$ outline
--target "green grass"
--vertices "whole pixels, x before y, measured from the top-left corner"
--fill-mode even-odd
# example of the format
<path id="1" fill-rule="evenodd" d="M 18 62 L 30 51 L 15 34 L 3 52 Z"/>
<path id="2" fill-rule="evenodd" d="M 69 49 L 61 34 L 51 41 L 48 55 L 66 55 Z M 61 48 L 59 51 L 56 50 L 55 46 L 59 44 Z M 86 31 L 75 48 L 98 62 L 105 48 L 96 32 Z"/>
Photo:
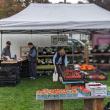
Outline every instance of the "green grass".
<path id="1" fill-rule="evenodd" d="M 43 110 L 43 102 L 41 101 L 37 101 L 35 96 L 36 92 L 36 90 L 38 90 L 44 88 L 64 88 L 64 85 L 63 85 L 59 83 L 52 83 L 52 82 L 51 78 L 45 77 L 43 77 L 39 79 L 34 81 L 33 80 L 23 79 L 20 84 L 19 84 L 15 87 L 0 87 L 0 110 Z M 66 100 L 68 101 L 64 101 L 64 110 L 83 110 L 83 100 Z M 105 83 L 109 85 L 110 85 L 110 80 L 103 82 Z M 107 99 L 106 98 L 105 103 L 109 100 Z"/>

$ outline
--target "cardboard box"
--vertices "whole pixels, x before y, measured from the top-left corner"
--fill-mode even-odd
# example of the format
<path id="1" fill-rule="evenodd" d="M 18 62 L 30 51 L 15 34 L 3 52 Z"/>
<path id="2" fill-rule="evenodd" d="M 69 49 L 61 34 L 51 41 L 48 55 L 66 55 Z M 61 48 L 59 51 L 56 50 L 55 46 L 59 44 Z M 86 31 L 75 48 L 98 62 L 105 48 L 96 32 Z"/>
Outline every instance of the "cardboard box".
<path id="1" fill-rule="evenodd" d="M 107 86 L 100 83 L 88 83 L 85 85 L 87 86 L 85 87 L 91 91 L 91 96 L 107 96 Z"/>

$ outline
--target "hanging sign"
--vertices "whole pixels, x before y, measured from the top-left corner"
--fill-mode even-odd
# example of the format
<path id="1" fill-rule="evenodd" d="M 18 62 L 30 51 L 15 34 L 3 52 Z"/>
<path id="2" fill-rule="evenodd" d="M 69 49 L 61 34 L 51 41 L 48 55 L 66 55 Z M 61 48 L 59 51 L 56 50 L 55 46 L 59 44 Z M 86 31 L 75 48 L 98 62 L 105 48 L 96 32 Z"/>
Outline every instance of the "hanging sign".
<path id="1" fill-rule="evenodd" d="M 68 42 L 68 36 L 66 35 L 52 35 L 51 38 L 51 45 L 54 46 L 67 46 Z"/>

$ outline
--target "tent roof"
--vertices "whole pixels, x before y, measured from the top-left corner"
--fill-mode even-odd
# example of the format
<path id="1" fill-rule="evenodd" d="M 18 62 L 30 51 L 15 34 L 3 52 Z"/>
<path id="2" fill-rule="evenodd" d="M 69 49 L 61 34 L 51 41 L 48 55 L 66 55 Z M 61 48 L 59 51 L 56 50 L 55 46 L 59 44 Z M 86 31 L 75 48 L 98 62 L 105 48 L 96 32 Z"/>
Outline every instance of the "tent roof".
<path id="1" fill-rule="evenodd" d="M 94 4 L 40 4 L 32 3 L 26 8 L 22 11 L 10 17 L 3 19 L 0 20 L 0 30 L 65 30 L 84 29 L 110 29 L 110 12 Z"/>

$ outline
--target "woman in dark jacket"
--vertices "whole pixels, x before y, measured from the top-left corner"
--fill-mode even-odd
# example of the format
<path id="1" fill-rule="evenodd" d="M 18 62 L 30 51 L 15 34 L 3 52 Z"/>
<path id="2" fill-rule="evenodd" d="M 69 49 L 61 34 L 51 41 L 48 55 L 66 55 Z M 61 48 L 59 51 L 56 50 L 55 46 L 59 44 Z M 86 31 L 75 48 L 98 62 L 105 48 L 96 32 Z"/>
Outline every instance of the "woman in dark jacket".
<path id="1" fill-rule="evenodd" d="M 65 51 L 64 48 L 60 47 L 60 49 L 59 47 L 53 58 L 53 64 L 56 66 L 57 72 L 59 76 L 59 80 L 62 82 L 63 81 L 62 76 L 66 66 L 67 66 L 68 62 L 67 60 L 67 56 Z"/>

